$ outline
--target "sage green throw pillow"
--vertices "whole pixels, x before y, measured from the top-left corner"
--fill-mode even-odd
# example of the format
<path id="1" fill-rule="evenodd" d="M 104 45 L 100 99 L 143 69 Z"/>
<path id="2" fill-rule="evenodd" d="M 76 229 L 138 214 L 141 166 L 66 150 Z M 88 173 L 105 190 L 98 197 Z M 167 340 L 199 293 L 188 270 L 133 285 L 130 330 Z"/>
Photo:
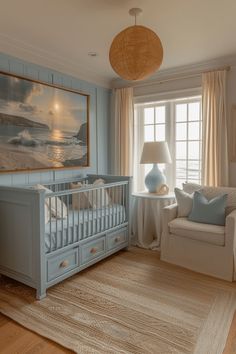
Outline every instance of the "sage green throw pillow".
<path id="1" fill-rule="evenodd" d="M 195 191 L 193 198 L 193 205 L 192 210 L 188 217 L 189 220 L 196 222 L 209 224 L 220 225 L 225 225 L 225 211 L 227 198 L 227 194 L 217 196 L 209 201 L 200 191 Z"/>

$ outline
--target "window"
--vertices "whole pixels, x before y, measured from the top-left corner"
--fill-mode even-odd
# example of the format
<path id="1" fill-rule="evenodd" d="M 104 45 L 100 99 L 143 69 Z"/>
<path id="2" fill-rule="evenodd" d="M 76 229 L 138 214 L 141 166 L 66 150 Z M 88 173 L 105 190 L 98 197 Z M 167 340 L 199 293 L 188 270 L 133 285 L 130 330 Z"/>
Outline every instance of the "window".
<path id="1" fill-rule="evenodd" d="M 147 141 L 167 141 L 168 143 L 172 158 L 172 164 L 159 166 L 166 171 L 164 171 L 167 178 L 167 183 L 172 189 L 176 186 L 181 187 L 183 182 L 187 181 L 190 182 L 201 183 L 202 174 L 201 173 L 202 134 L 201 107 L 201 96 L 189 98 L 135 105 L 135 144 L 134 173 L 134 188 L 137 190 L 144 190 L 144 179 L 146 174 L 153 165 L 145 165 L 143 166 L 139 164 L 143 143 Z"/>
<path id="2" fill-rule="evenodd" d="M 166 109 L 165 105 L 156 106 L 144 108 L 144 140 L 147 141 L 165 141 L 166 118 Z"/>
<path id="3" fill-rule="evenodd" d="M 181 186 L 184 181 L 199 183 L 201 183 L 201 158 L 202 136 L 201 106 L 200 99 L 196 100 L 192 100 L 183 102 L 174 102 L 175 110 L 175 158 L 174 162 L 175 166 L 175 181 L 176 186 Z"/>

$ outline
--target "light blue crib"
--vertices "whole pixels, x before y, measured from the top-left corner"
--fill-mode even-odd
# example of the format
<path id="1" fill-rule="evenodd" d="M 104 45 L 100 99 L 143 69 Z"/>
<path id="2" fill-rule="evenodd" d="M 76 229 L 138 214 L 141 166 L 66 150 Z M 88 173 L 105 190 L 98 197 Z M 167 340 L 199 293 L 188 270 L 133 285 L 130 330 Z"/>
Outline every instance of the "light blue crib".
<path id="1" fill-rule="evenodd" d="M 44 184 L 50 191 L 29 186 L 22 186 L 14 187 L 0 186 L 0 273 L 10 277 L 36 289 L 36 298 L 41 299 L 46 296 L 46 289 L 121 249 L 129 247 L 130 225 L 129 221 L 131 181 L 130 177 L 121 177 L 102 175 L 89 175 L 85 178 L 74 178 L 48 184 Z M 104 180 L 106 184 L 93 184 L 99 177 Z M 83 183 L 81 188 L 74 186 L 78 182 Z"/>

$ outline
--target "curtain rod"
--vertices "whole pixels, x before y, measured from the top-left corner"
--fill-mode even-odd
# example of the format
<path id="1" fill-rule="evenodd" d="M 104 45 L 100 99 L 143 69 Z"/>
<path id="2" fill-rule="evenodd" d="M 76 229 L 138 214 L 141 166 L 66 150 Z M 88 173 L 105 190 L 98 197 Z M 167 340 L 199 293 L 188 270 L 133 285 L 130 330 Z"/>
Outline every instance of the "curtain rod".
<path id="1" fill-rule="evenodd" d="M 201 95 L 201 86 L 197 86 L 195 87 L 183 89 L 178 89 L 169 91 L 154 93 L 139 95 L 135 95 L 134 98 L 136 104 L 137 104 L 141 103 L 139 102 L 140 98 L 141 100 L 147 98 L 152 98 L 152 97 L 156 98 L 156 97 L 165 101 L 169 99 L 170 98 L 166 99 L 167 95 L 168 97 L 170 96 L 172 97 L 176 95 L 179 97 L 180 94 L 183 94 L 184 99 L 186 96 L 186 92 L 189 93 L 188 97 L 193 97 Z"/>
<path id="2" fill-rule="evenodd" d="M 211 72 L 224 70 L 229 71 L 230 71 L 231 67 L 229 66 L 222 66 L 224 67 L 219 67 L 214 69 L 203 71 L 198 72 L 198 73 L 182 76 L 164 79 L 162 81 L 161 79 L 156 81 L 155 80 L 148 82 L 144 83 L 140 85 L 139 84 L 131 86 L 132 87 L 143 87 L 148 86 L 154 84 L 161 84 L 166 82 L 180 80 L 196 77 L 200 77 L 203 73 L 207 73 Z"/>

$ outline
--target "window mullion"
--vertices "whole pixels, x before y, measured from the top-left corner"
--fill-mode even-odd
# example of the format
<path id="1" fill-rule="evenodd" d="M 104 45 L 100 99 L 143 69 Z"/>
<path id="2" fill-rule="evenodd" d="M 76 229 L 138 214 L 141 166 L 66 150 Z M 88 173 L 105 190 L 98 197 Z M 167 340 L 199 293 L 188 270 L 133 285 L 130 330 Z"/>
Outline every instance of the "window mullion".
<path id="1" fill-rule="evenodd" d="M 158 140 L 156 138 L 156 106 L 154 106 L 154 141 Z"/>
<path id="2" fill-rule="evenodd" d="M 176 178 L 176 130 L 175 111 L 175 105 L 173 101 L 171 102 L 169 102 L 168 107 L 169 116 L 168 114 L 169 122 L 169 140 L 168 142 L 170 149 L 172 157 L 171 174 L 172 178 L 171 179 L 172 184 L 172 188 L 174 188 L 176 183 L 175 184 Z"/>

